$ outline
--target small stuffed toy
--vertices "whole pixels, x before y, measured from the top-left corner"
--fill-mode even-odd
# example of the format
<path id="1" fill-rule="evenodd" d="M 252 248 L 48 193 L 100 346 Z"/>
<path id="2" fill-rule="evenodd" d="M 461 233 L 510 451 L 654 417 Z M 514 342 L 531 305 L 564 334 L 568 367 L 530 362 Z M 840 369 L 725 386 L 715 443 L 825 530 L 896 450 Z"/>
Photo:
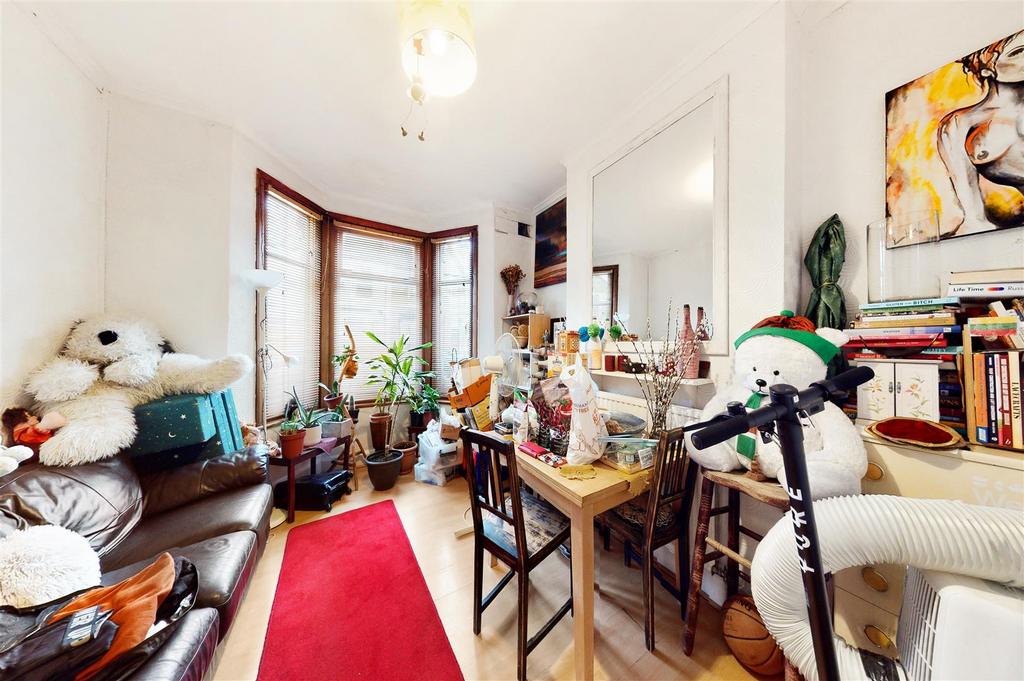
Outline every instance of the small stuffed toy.
<path id="1" fill-rule="evenodd" d="M 775 384 L 788 384 L 801 389 L 826 378 L 828 364 L 849 338 L 838 329 L 818 328 L 808 319 L 785 309 L 780 315 L 764 319 L 735 341 L 734 373 L 732 382 L 717 392 L 704 409 L 701 418 L 702 422 L 726 411 L 727 404 L 734 401 L 743 404 L 750 411 L 768 403 L 769 388 Z M 809 479 L 813 499 L 860 493 L 860 482 L 867 469 L 866 451 L 859 434 L 847 416 L 834 404 L 826 403 L 823 411 L 810 417 L 804 425 L 804 441 Z M 703 467 L 721 472 L 746 468 L 754 471 L 756 477 L 777 478 L 785 487 L 785 474 L 780 447 L 774 442 L 764 443 L 756 430 L 702 450 L 688 446 L 690 456 Z"/>
<path id="2" fill-rule="evenodd" d="M 31 374 L 25 390 L 36 399 L 36 413 L 58 412 L 66 418 L 67 424 L 39 447 L 40 463 L 54 466 L 78 465 L 112 457 L 133 443 L 136 435 L 134 407 L 170 395 L 188 393 L 214 393 L 223 390 L 246 375 L 252 369 L 252 360 L 243 355 L 233 355 L 220 359 L 210 360 L 175 352 L 151 323 L 125 315 L 105 315 L 77 323 L 73 326 L 61 353 Z"/>
<path id="3" fill-rule="evenodd" d="M 20 408 L 10 408 L 5 410 L 0 418 L 4 427 L 15 444 L 34 448 L 50 439 L 53 435 L 53 431 L 65 425 L 67 420 L 58 412 L 49 412 L 40 419 L 26 409 Z"/>

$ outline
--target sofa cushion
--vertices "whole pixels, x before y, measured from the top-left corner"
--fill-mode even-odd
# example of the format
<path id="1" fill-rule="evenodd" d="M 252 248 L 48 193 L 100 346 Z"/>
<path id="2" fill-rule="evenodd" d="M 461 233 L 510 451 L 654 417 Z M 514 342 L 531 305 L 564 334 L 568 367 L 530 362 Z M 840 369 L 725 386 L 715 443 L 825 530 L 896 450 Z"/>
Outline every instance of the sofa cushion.
<path id="1" fill-rule="evenodd" d="M 144 515 L 148 517 L 218 493 L 269 481 L 266 447 L 251 447 L 171 469 L 152 473 L 141 473 L 139 477 L 144 493 Z"/>
<path id="2" fill-rule="evenodd" d="M 220 618 L 220 631 L 221 637 L 227 631 L 252 575 L 259 554 L 255 532 L 244 530 L 208 539 L 190 545 L 167 549 L 173 557 L 185 557 L 195 565 L 199 576 L 199 586 L 195 607 L 218 609 Z M 115 584 L 134 575 L 150 565 L 154 558 L 148 558 L 103 574 L 101 584 L 106 585 Z"/>
<path id="3" fill-rule="evenodd" d="M 102 558 L 102 569 L 108 571 L 151 558 L 163 551 L 186 546 L 233 532 L 248 530 L 255 532 L 258 545 L 258 553 L 262 551 L 268 530 L 271 508 L 271 488 L 267 483 L 224 492 L 166 512 L 144 518 L 135 529 L 113 552 Z"/>
<path id="4" fill-rule="evenodd" d="M 82 534 L 102 557 L 114 550 L 135 527 L 142 515 L 142 490 L 134 470 L 120 456 L 103 461 L 71 467 L 53 467 L 36 464 L 25 465 L 0 479 L 0 538 L 16 530 L 39 524 L 54 524 Z"/>
<path id="5" fill-rule="evenodd" d="M 177 624 L 177 630 L 138 671 L 130 677 L 134 681 L 199 681 L 206 677 L 214 662 L 219 633 L 218 612 L 211 608 L 195 608 L 186 614 Z"/>

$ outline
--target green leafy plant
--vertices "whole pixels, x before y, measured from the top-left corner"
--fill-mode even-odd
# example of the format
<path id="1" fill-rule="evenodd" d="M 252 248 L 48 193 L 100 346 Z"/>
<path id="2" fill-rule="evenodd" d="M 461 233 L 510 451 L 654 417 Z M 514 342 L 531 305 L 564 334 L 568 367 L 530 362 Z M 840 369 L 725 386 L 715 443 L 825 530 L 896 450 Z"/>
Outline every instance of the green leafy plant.
<path id="1" fill-rule="evenodd" d="M 610 336 L 612 340 L 617 342 L 623 334 L 623 330 L 621 326 L 617 323 L 611 325 L 608 331 Z"/>
<path id="2" fill-rule="evenodd" d="M 432 346 L 431 341 L 409 348 L 409 336 L 403 335 L 390 346 L 374 334 L 368 331 L 367 336 L 384 349 L 381 353 L 369 361 L 368 365 L 371 373 L 366 384 L 377 386 L 378 391 L 374 403 L 379 413 L 389 413 L 394 423 L 399 406 L 403 404 L 413 404 L 410 400 L 412 395 L 419 393 L 421 386 L 428 385 L 428 380 L 434 376 L 433 372 L 426 370 L 428 363 L 416 353 Z M 390 452 L 394 428 L 388 428 L 388 436 L 384 452 Z"/>
<path id="3" fill-rule="evenodd" d="M 408 403 L 413 410 L 418 413 L 423 414 L 431 413 L 435 415 L 439 413 L 439 406 L 440 394 L 428 383 L 423 383 L 418 391 L 410 395 L 408 399 Z"/>
<path id="4" fill-rule="evenodd" d="M 322 383 L 318 384 L 320 388 L 324 391 L 326 398 L 330 399 L 336 397 L 340 395 L 340 382 L 335 379 L 330 387 Z"/>
<path id="5" fill-rule="evenodd" d="M 298 398 L 296 389 L 293 387 L 291 393 L 286 393 L 291 397 L 295 404 L 295 408 L 292 412 L 290 421 L 299 424 L 300 429 L 313 428 L 319 425 L 326 419 L 330 412 L 326 410 L 318 410 L 306 409 Z"/>
<path id="6" fill-rule="evenodd" d="M 298 432 L 304 430 L 302 425 L 295 421 L 286 421 L 281 423 L 279 428 L 282 434 L 289 434 Z"/>

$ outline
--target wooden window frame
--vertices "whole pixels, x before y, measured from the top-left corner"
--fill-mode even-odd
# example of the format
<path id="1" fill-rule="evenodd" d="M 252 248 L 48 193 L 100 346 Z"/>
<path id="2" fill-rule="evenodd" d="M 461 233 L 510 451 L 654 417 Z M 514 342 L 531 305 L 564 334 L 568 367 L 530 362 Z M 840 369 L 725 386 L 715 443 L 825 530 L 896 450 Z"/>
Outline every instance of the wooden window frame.
<path id="1" fill-rule="evenodd" d="M 471 235 L 472 263 L 472 316 L 471 341 L 472 353 L 476 355 L 479 323 L 478 256 L 478 229 L 476 225 L 433 232 L 426 232 L 335 212 L 324 208 L 262 170 L 257 168 L 256 190 L 256 268 L 263 269 L 266 261 L 266 219 L 265 202 L 268 189 L 272 189 L 305 208 L 321 216 L 321 303 L 320 326 L 320 382 L 329 385 L 333 377 L 331 360 L 334 343 L 334 307 L 333 264 L 341 256 L 336 250 L 336 232 L 346 225 L 420 240 L 422 325 L 421 332 L 424 342 L 433 337 L 433 240 Z M 263 395 L 265 388 L 262 372 L 257 366 L 255 395 L 257 423 L 262 421 L 264 405 Z M 262 302 L 257 294 L 255 315 L 256 347 L 260 348 L 265 340 L 259 322 Z M 433 366 L 432 347 L 424 350 L 424 359 Z M 374 400 L 364 399 L 356 402 L 359 407 L 371 406 Z M 281 421 L 281 416 L 268 421 L 275 425 Z M 444 395 L 446 391 L 438 389 Z"/>
<path id="2" fill-rule="evenodd" d="M 595 266 L 591 269 L 594 274 L 606 272 L 611 273 L 611 301 L 612 323 L 614 323 L 614 315 L 618 310 L 618 297 L 619 267 L 618 263 L 613 265 Z"/>

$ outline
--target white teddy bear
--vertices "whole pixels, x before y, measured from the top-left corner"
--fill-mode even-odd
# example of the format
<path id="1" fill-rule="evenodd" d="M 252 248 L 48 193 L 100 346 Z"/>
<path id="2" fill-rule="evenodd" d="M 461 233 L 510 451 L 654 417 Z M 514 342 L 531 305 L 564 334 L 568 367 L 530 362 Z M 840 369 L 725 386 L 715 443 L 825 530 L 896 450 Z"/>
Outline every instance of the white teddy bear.
<path id="1" fill-rule="evenodd" d="M 132 444 L 136 434 L 134 410 L 136 406 L 173 394 L 219 392 L 245 376 L 252 369 L 252 360 L 241 354 L 214 360 L 174 352 L 152 324 L 126 315 L 106 315 L 80 322 L 73 327 L 62 352 L 30 375 L 25 389 L 36 399 L 36 413 L 59 412 L 68 421 L 53 437 L 40 446 L 40 462 L 46 465 L 62 466 L 83 464 L 111 457 Z"/>
<path id="2" fill-rule="evenodd" d="M 812 321 L 786 310 L 780 316 L 767 318 L 736 340 L 733 380 L 713 397 L 702 411 L 702 422 L 724 412 L 729 402 L 738 402 L 745 405 L 748 411 L 767 404 L 770 385 L 783 383 L 801 389 L 826 378 L 828 363 L 849 339 L 842 331 L 828 328 L 815 329 Z M 860 493 L 860 482 L 867 469 L 866 451 L 857 430 L 840 408 L 827 402 L 823 411 L 810 417 L 810 423 L 804 425 L 804 443 L 809 480 L 813 499 Z M 702 450 L 689 446 L 690 456 L 702 466 L 711 470 L 728 471 L 751 467 L 755 459 L 762 474 L 786 485 L 781 450 L 775 442 L 764 443 L 759 433 L 753 431 Z"/>

